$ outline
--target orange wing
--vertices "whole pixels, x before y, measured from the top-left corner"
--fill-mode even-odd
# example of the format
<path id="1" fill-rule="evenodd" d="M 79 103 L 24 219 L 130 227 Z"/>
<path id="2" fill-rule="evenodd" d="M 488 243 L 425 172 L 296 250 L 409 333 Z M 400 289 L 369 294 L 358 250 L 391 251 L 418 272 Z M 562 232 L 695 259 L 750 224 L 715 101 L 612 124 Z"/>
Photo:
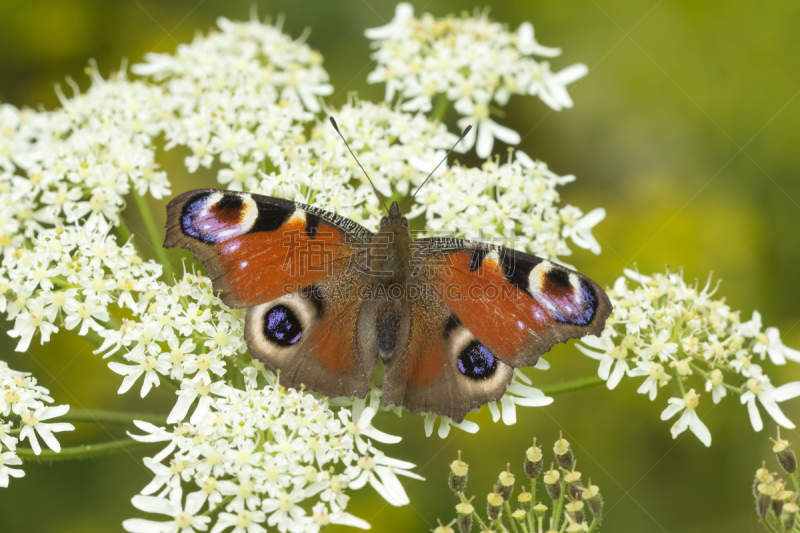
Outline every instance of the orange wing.
<path id="1" fill-rule="evenodd" d="M 167 207 L 167 221 L 164 248 L 179 246 L 191 251 L 204 266 L 222 300 L 231 307 L 241 308 L 267 302 L 312 284 L 319 283 L 339 270 L 345 269 L 358 253 L 363 253 L 371 235 L 365 228 L 340 216 L 305 205 L 278 198 L 214 189 L 200 189 L 185 193 L 172 200 Z"/>

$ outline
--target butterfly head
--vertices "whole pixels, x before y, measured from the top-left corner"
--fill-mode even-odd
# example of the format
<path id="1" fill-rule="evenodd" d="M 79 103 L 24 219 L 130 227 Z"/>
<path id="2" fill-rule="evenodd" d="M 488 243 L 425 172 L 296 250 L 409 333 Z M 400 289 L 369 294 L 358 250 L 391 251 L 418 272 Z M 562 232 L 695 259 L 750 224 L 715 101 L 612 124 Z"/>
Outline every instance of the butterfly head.
<path id="1" fill-rule="evenodd" d="M 387 216 L 382 217 L 380 223 L 382 230 L 393 227 L 403 227 L 408 228 L 408 221 L 401 213 L 398 203 L 396 201 L 391 204 Z"/>

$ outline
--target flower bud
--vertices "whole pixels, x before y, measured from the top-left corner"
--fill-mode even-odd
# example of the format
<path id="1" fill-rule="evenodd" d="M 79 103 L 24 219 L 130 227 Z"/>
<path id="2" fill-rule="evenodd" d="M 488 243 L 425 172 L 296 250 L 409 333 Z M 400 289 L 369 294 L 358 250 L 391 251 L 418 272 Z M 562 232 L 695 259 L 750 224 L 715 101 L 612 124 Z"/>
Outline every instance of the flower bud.
<path id="1" fill-rule="evenodd" d="M 531 510 L 532 502 L 532 494 L 526 491 L 523 486 L 523 491 L 518 495 L 517 499 L 519 504 L 521 508 L 527 512 Z"/>
<path id="2" fill-rule="evenodd" d="M 578 482 L 574 482 L 568 485 L 568 493 L 573 500 L 583 500 L 584 496 L 585 488 Z"/>
<path id="3" fill-rule="evenodd" d="M 589 510 L 592 515 L 594 519 L 599 520 L 602 518 L 603 506 L 604 504 L 602 496 L 598 491 L 594 496 L 584 501 L 588 504 Z"/>
<path id="4" fill-rule="evenodd" d="M 512 518 L 513 518 L 519 521 L 523 521 L 527 515 L 526 511 L 522 509 L 516 509 L 512 514 Z"/>
<path id="5" fill-rule="evenodd" d="M 784 513 L 784 521 L 783 523 L 784 527 L 787 531 L 793 529 L 797 519 L 797 515 L 800 510 L 800 506 L 799 506 L 793 501 L 785 504 L 783 509 Z"/>
<path id="6" fill-rule="evenodd" d="M 566 470 L 572 469 L 574 462 L 574 456 L 569 443 L 560 433 L 560 439 L 554 444 L 554 449 L 556 461 L 560 467 Z"/>
<path id="7" fill-rule="evenodd" d="M 503 497 L 504 501 L 508 501 L 513 493 L 515 479 L 514 475 L 510 471 L 510 464 L 509 464 L 506 471 L 502 472 L 499 476 L 498 482 L 495 486 L 495 492 L 499 492 Z"/>
<path id="8" fill-rule="evenodd" d="M 537 514 L 542 515 L 547 512 L 548 508 L 548 507 L 540 502 L 533 507 L 533 509 Z"/>
<path id="9" fill-rule="evenodd" d="M 580 523 L 584 521 L 584 502 L 580 500 L 575 500 L 566 504 L 565 508 L 568 513 L 573 516 L 575 522 Z"/>
<path id="10" fill-rule="evenodd" d="M 767 494 L 768 490 L 767 489 L 766 484 L 763 483 L 758 486 L 758 494 L 756 498 L 756 510 L 758 515 L 762 520 L 766 518 L 770 509 L 771 505 L 771 496 Z"/>
<path id="11" fill-rule="evenodd" d="M 450 470 L 451 470 L 448 481 L 450 489 L 455 493 L 463 493 L 466 488 L 468 476 L 468 465 L 461 460 L 461 452 L 459 449 L 458 454 L 458 459 L 450 464 Z"/>
<path id="12" fill-rule="evenodd" d="M 560 473 L 551 466 L 551 470 L 544 473 L 544 477 L 545 487 L 547 491 L 551 498 L 555 500 L 560 498 L 562 490 L 561 485 L 559 481 L 560 477 Z"/>
<path id="13" fill-rule="evenodd" d="M 456 522 L 461 533 L 469 533 L 473 522 L 473 516 L 474 508 L 471 503 L 467 501 L 468 502 L 462 502 L 456 505 L 457 518 Z"/>
<path id="14" fill-rule="evenodd" d="M 455 533 L 451 526 L 452 526 L 453 522 L 448 523 L 450 524 L 443 525 L 440 520 L 437 520 L 439 525 L 438 526 L 438 527 L 433 530 L 433 533 Z"/>
<path id="15" fill-rule="evenodd" d="M 780 428 L 778 428 L 778 435 L 776 440 L 772 440 L 774 444 L 773 451 L 776 455 L 779 462 L 786 472 L 791 474 L 795 472 L 797 468 L 797 459 L 793 452 L 789 447 L 789 442 L 780 438 Z"/>
<path id="16" fill-rule="evenodd" d="M 774 511 L 775 515 L 776 516 L 780 516 L 783 510 L 784 504 L 783 500 L 772 499 L 771 504 L 772 510 Z"/>
<path id="17" fill-rule="evenodd" d="M 536 440 L 534 437 L 533 446 L 526 451 L 526 455 L 524 463 L 524 470 L 529 479 L 537 478 L 541 474 L 543 467 L 543 455 L 540 447 L 536 447 Z"/>
<path id="18" fill-rule="evenodd" d="M 487 513 L 490 520 L 496 520 L 500 516 L 504 500 L 501 494 L 498 494 L 497 492 L 493 492 L 488 494 L 487 499 Z"/>

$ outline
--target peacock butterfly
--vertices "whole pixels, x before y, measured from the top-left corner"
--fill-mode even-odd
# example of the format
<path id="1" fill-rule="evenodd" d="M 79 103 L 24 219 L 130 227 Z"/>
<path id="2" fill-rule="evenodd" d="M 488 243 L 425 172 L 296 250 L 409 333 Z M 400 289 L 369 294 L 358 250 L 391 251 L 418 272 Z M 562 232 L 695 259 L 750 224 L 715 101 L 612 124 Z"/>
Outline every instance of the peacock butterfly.
<path id="1" fill-rule="evenodd" d="M 384 367 L 382 404 L 403 406 L 415 413 L 426 412 L 447 416 L 459 423 L 470 410 L 501 397 L 512 378 L 514 368 L 533 365 L 557 343 L 601 332 L 611 309 L 609 299 L 598 284 L 579 273 L 549 261 L 502 246 L 443 237 L 412 239 L 407 221 L 394 201 L 375 234 L 353 221 L 309 205 L 278 198 L 217 189 L 197 189 L 176 196 L 167 207 L 165 248 L 179 246 L 192 252 L 204 265 L 221 299 L 232 308 L 247 308 L 245 338 L 251 355 L 277 374 L 281 385 L 309 390 L 327 396 L 366 396 L 376 365 Z"/>

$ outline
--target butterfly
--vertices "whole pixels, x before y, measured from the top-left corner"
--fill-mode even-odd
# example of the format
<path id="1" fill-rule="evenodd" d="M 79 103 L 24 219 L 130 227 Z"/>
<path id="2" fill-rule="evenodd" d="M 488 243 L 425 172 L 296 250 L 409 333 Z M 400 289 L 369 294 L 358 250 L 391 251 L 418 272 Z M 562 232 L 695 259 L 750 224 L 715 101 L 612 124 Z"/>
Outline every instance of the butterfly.
<path id="1" fill-rule="evenodd" d="M 503 395 L 517 367 L 532 366 L 557 343 L 601 333 L 612 306 L 601 287 L 586 276 L 558 264 L 510 248 L 448 237 L 413 239 L 397 201 L 392 203 L 376 234 L 346 218 L 303 203 L 249 193 L 212 189 L 199 189 L 183 193 L 168 203 L 164 248 L 179 246 L 192 252 L 203 265 L 222 301 L 232 308 L 247 308 L 244 336 L 251 355 L 277 374 L 280 385 L 328 396 L 366 397 L 371 381 L 382 380 L 382 404 L 405 407 L 413 413 L 434 413 L 461 422 L 468 412 Z"/>

